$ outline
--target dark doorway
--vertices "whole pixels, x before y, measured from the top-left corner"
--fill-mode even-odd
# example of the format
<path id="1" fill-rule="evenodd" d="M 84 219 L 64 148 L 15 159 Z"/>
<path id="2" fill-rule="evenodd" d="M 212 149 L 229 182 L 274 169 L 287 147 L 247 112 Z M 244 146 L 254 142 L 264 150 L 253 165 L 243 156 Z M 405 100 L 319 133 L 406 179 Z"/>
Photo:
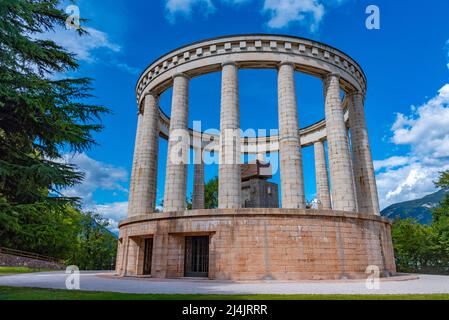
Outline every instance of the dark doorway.
<path id="1" fill-rule="evenodd" d="M 197 236 L 195 237 L 186 237 L 185 250 L 185 277 L 208 277 L 209 269 L 209 236 Z"/>
<path id="2" fill-rule="evenodd" d="M 146 275 L 151 275 L 152 260 L 153 242 L 153 238 L 147 238 L 149 239 L 145 239 L 144 258 L 144 263 L 143 274 Z"/>

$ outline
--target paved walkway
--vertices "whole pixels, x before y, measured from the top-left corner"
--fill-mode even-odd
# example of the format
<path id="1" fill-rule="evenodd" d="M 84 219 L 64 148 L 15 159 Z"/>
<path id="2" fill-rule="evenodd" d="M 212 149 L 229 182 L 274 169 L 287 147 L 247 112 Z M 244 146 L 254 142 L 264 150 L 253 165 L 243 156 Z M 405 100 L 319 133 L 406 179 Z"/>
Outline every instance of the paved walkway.
<path id="1" fill-rule="evenodd" d="M 224 282 L 204 280 L 165 280 L 153 279 L 115 278 L 112 273 L 85 272 L 81 274 L 80 283 L 81 290 L 94 291 L 153 294 L 429 294 L 444 293 L 449 294 L 449 276 L 442 276 L 420 275 L 416 277 L 400 277 L 394 281 L 390 280 L 381 281 L 379 290 L 371 290 L 367 289 L 364 281 L 336 281 L 322 282 L 316 281 L 294 282 L 281 282 L 277 281 L 263 282 Z M 0 286 L 11 286 L 65 289 L 66 274 L 62 272 L 25 274 L 0 277 Z"/>

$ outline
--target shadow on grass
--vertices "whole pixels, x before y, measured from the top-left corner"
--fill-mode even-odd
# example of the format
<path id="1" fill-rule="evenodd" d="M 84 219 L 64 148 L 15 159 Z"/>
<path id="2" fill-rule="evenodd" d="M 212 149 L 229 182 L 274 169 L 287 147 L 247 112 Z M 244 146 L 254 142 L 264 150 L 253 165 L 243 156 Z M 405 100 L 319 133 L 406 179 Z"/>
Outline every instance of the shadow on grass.
<path id="1" fill-rule="evenodd" d="M 106 292 L 66 291 L 68 290 L 44 289 L 11 287 L 0 287 L 0 300 L 449 300 L 449 294 L 423 295 L 178 295 L 172 294 L 168 295 L 158 294 L 133 294 Z"/>

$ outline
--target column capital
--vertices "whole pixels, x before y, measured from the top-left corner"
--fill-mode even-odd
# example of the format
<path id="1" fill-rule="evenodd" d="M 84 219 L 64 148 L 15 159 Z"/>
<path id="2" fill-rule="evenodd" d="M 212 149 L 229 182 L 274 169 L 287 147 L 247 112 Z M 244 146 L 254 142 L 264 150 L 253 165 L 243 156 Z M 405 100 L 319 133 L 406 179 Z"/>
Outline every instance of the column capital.
<path id="1" fill-rule="evenodd" d="M 350 91 L 346 93 L 349 96 L 347 97 L 352 97 L 360 95 L 363 99 L 365 96 L 361 91 L 355 90 L 351 90 L 353 91 Z"/>
<path id="2" fill-rule="evenodd" d="M 289 65 L 293 67 L 294 69 L 295 67 L 295 63 L 290 61 L 280 61 L 282 62 L 278 63 L 277 68 L 278 66 L 278 70 L 281 66 L 285 65 Z"/>
<path id="3" fill-rule="evenodd" d="M 356 109 L 362 107 L 360 108 L 364 108 L 365 101 L 366 95 L 361 92 L 357 90 L 353 90 L 345 94 L 347 95 L 347 96 L 350 101 L 350 109 L 351 107 L 351 106 Z M 356 106 L 360 104 L 362 106 Z M 359 100 L 360 102 L 360 103 L 358 102 Z"/>
<path id="4" fill-rule="evenodd" d="M 184 73 L 180 73 L 182 72 L 178 73 L 177 73 L 172 76 L 172 79 L 174 79 L 178 77 L 182 77 L 188 79 L 186 80 L 190 80 L 191 78 L 191 77 Z"/>
<path id="5" fill-rule="evenodd" d="M 237 68 L 239 67 L 238 63 L 234 61 L 230 60 L 224 62 L 220 65 L 223 67 L 227 66 L 228 65 L 232 65 L 236 67 Z"/>
<path id="6" fill-rule="evenodd" d="M 138 108 L 138 115 L 143 114 L 144 108 L 145 99 L 149 96 L 153 97 L 156 100 L 154 101 L 158 101 L 159 99 L 159 95 L 155 93 L 151 92 L 146 92 L 143 96 L 143 98 L 140 103 L 139 102 L 137 106 Z"/>
<path id="7" fill-rule="evenodd" d="M 160 98 L 159 94 L 157 94 L 153 92 L 149 92 L 145 93 L 145 94 L 143 98 L 142 103 L 144 105 L 147 98 L 151 98 L 154 99 L 155 103 L 158 103 L 159 102 L 159 98 Z"/>
<path id="8" fill-rule="evenodd" d="M 145 98 L 148 96 L 153 96 L 151 97 L 158 98 L 159 96 L 159 95 L 155 93 L 150 91 L 151 92 L 147 92 L 142 96 Z"/>
<path id="9" fill-rule="evenodd" d="M 341 78 L 341 75 L 339 73 L 333 72 L 329 72 L 331 73 L 328 73 L 323 76 L 323 80 L 325 80 L 325 81 L 333 77 L 335 77 L 339 79 Z"/>

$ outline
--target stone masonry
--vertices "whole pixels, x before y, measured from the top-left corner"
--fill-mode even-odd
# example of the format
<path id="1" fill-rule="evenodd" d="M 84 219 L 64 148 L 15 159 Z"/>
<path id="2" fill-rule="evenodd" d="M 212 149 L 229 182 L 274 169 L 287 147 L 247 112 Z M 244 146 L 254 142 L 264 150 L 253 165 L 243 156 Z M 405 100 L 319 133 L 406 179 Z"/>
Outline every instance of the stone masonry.
<path id="1" fill-rule="evenodd" d="M 129 207 L 129 216 L 143 215 L 152 213 L 155 209 L 157 182 L 158 151 L 159 127 L 159 112 L 158 97 L 154 95 L 148 94 L 145 99 L 142 110 L 140 110 L 138 118 L 138 125 L 132 175 L 131 180 Z"/>
<path id="2" fill-rule="evenodd" d="M 349 116 L 351 135 L 353 158 L 353 169 L 357 195 L 358 207 L 359 211 L 371 214 L 380 215 L 379 202 L 371 151 L 366 124 L 362 93 L 354 92 L 349 94 L 349 103 L 350 109 Z"/>
<path id="3" fill-rule="evenodd" d="M 205 191 L 204 162 L 202 158 L 202 151 L 195 150 L 194 178 L 194 185 L 192 197 L 192 207 L 195 211 L 195 209 L 205 209 Z"/>
<path id="4" fill-rule="evenodd" d="M 344 118 L 344 109 L 343 111 L 340 95 L 341 93 L 340 80 L 339 76 L 335 74 L 329 74 L 324 80 L 325 111 L 326 119 L 326 124 L 328 140 L 328 151 L 331 183 L 332 187 L 332 199 L 333 209 L 341 211 L 356 212 L 357 206 L 354 191 L 354 185 L 349 147 L 349 143 Z"/>
<path id="5" fill-rule="evenodd" d="M 183 74 L 179 74 L 174 77 L 172 104 L 172 117 L 170 125 L 170 135 L 167 160 L 165 189 L 164 196 L 164 212 L 173 212 L 185 210 L 186 206 L 187 170 L 187 166 L 189 158 L 189 136 L 186 136 L 188 128 L 188 105 L 189 83 L 189 78 Z"/>
<path id="6" fill-rule="evenodd" d="M 258 178 L 255 178 L 242 182 L 242 208 L 279 208 L 278 186 L 277 184 Z"/>
<path id="7" fill-rule="evenodd" d="M 294 66 L 288 63 L 284 63 L 279 66 L 278 81 L 279 117 L 279 129 L 280 133 L 279 140 L 280 165 L 281 171 L 282 207 L 291 209 L 293 208 L 304 209 L 306 206 L 302 163 L 302 159 L 299 129 L 299 125 L 294 76 Z"/>
<path id="8" fill-rule="evenodd" d="M 317 197 L 319 208 L 324 210 L 328 210 L 332 209 L 329 189 L 329 181 L 326 162 L 326 158 L 324 145 L 323 141 L 318 141 L 314 143 L 315 165 L 316 177 L 317 193 Z"/>
<path id="9" fill-rule="evenodd" d="M 225 209 L 232 208 L 240 208 L 241 204 L 241 188 L 240 149 L 240 120 L 238 96 L 238 66 L 234 63 L 230 62 L 223 65 L 222 74 L 221 128 L 220 149 L 219 184 L 219 208 Z"/>
<path id="10" fill-rule="evenodd" d="M 215 38 L 197 42 L 172 51 L 153 62 L 140 76 L 136 89 L 139 113 L 130 189 L 128 219 L 121 221 L 117 259 L 117 274 L 121 276 L 149 276 L 158 278 L 201 277 L 228 280 L 284 280 L 366 278 L 366 267 L 378 266 L 383 277 L 396 273 L 390 222 L 379 216 L 379 205 L 373 164 L 365 117 L 366 77 L 360 65 L 348 55 L 323 43 L 291 36 L 251 34 Z M 278 69 L 278 98 L 279 134 L 241 139 L 238 74 L 240 69 Z M 221 72 L 220 134 L 188 128 L 190 79 L 213 72 Z M 324 105 L 316 107 L 325 111 L 325 119 L 301 129 L 295 83 L 295 72 L 301 72 L 323 79 Z M 263 208 L 277 205 L 277 186 L 266 181 L 272 173 L 263 174 L 265 179 L 257 179 L 249 166 L 241 172 L 241 159 L 250 154 L 263 163 L 263 157 L 279 152 L 282 208 Z M 202 152 L 219 154 L 218 173 L 219 177 L 218 210 L 205 210 L 205 165 L 202 160 Z M 318 208 L 306 209 L 302 149 L 314 147 L 316 184 Z M 163 213 L 156 213 L 156 197 L 159 137 L 168 140 Z M 186 211 L 187 176 L 192 148 L 195 152 L 192 203 L 193 210 Z M 159 107 L 159 97 L 171 86 L 173 90 L 170 117 Z M 195 138 L 200 138 L 201 144 L 195 144 Z M 265 168 L 258 165 L 256 173 Z"/>
<path id="11" fill-rule="evenodd" d="M 142 275 L 142 251 L 137 248 L 144 237 L 154 237 L 152 276 L 158 278 L 178 278 L 184 276 L 184 237 L 188 235 L 205 235 L 210 237 L 209 278 L 220 280 L 322 280 L 366 278 L 366 267 L 373 265 L 379 266 L 382 276 L 388 276 L 396 272 L 391 237 L 391 225 L 387 219 L 371 215 L 362 215 L 333 211 L 320 211 L 277 209 L 229 209 L 225 210 L 202 210 L 192 211 L 187 214 L 166 214 L 152 218 L 132 219 L 122 222 L 120 238 L 122 245 L 128 248 L 128 262 L 117 266 L 118 272 L 130 276 Z"/>

